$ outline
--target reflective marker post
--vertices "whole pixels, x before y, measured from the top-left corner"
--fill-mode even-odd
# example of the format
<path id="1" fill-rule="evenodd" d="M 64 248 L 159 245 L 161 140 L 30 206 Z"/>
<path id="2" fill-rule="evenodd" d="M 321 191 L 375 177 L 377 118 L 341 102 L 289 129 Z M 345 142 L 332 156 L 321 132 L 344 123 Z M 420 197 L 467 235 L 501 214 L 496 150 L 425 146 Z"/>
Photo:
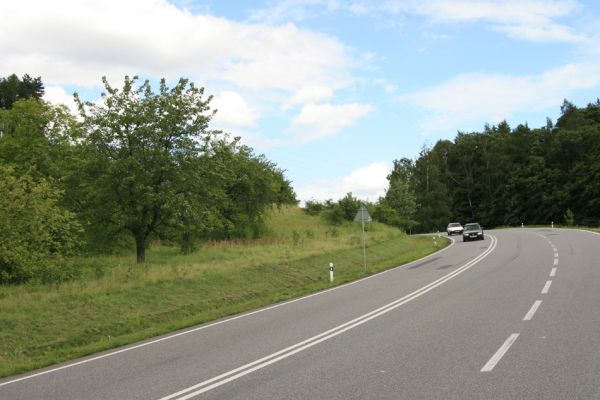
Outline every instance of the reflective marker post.
<path id="1" fill-rule="evenodd" d="M 333 273 L 334 269 L 334 265 L 331 261 L 329 264 L 329 278 L 330 282 L 333 282 L 334 277 Z"/>

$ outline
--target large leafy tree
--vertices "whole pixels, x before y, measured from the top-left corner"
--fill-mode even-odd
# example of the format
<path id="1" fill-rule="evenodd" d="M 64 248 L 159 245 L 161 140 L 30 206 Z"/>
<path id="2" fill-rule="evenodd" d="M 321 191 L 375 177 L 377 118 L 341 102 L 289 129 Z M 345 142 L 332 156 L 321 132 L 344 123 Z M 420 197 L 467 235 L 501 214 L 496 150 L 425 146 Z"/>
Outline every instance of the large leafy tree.
<path id="1" fill-rule="evenodd" d="M 33 78 L 26 74 L 20 80 L 16 74 L 13 74 L 5 78 L 0 78 L 0 108 L 5 109 L 10 109 L 15 101 L 22 99 L 41 99 L 44 93 L 44 89 L 41 77 Z"/>
<path id="2" fill-rule="evenodd" d="M 380 204 L 376 211 L 375 217 L 389 224 L 401 227 L 408 230 L 412 228 L 416 223 L 412 219 L 417 208 L 416 197 L 414 190 L 415 168 L 414 164 L 411 159 L 404 158 L 393 161 L 393 169 L 387 177 L 389 186 L 384 197 L 380 200 Z"/>
<path id="3" fill-rule="evenodd" d="M 423 148 L 415 164 L 415 189 L 418 207 L 415 213 L 415 219 L 420 223 L 420 229 L 427 231 L 443 230 L 451 216 L 451 201 L 448 191 L 447 178 L 445 175 L 446 156 L 437 146 L 432 149 L 427 148 Z"/>
<path id="4" fill-rule="evenodd" d="M 126 77 L 121 90 L 110 85 L 106 78 L 102 79 L 106 91 L 99 103 L 83 102 L 75 95 L 83 121 L 83 136 L 80 141 L 84 150 L 83 176 L 81 180 L 82 200 L 80 211 L 88 225 L 102 226 L 105 234 L 117 233 L 123 231 L 130 233 L 135 241 L 138 262 L 144 262 L 146 249 L 152 235 L 175 220 L 183 208 L 195 206 L 189 202 L 196 188 L 197 161 L 214 134 L 208 130 L 208 124 L 212 116 L 209 105 L 211 97 L 204 98 L 204 90 L 195 86 L 186 79 L 180 79 L 172 89 L 168 87 L 165 80 L 161 80 L 159 92 L 155 93 L 147 80 L 139 85 L 137 77 Z"/>

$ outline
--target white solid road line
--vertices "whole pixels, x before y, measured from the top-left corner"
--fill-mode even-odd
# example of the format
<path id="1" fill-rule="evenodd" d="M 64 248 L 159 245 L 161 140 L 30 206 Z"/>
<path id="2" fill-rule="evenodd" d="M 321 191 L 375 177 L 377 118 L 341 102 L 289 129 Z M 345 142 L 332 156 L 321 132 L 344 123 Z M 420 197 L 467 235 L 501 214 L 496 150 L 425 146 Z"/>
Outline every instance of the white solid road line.
<path id="1" fill-rule="evenodd" d="M 552 280 L 548 280 L 545 285 L 541 292 L 541 294 L 547 294 L 549 290 L 551 283 L 552 285 Z"/>
<path id="2" fill-rule="evenodd" d="M 557 268 L 553 267 L 555 268 L 552 268 L 550 273 L 550 277 L 554 277 L 556 276 Z"/>
<path id="3" fill-rule="evenodd" d="M 0 383 L 0 387 L 21 381 L 56 372 L 102 359 L 151 345 L 168 340 L 193 333 L 243 318 L 298 302 L 336 290 L 359 283 L 366 280 L 388 273 L 397 268 L 405 268 L 409 267 L 413 264 L 440 254 L 448 249 L 455 244 L 455 240 L 449 237 L 451 244 L 436 252 L 422 258 L 403 265 L 374 274 L 361 279 L 337 286 L 301 297 L 276 304 L 225 319 L 165 336 L 135 345 L 130 346 L 115 350 L 96 356 L 49 369 L 10 380 Z"/>
<path id="4" fill-rule="evenodd" d="M 158 400 L 187 400 L 263 368 L 341 334 L 389 312 L 427 293 L 469 269 L 486 257 L 496 248 L 497 240 L 494 236 L 488 235 L 491 239 L 491 244 L 484 252 L 456 270 L 403 297 L 345 323 L 293 345 L 237 368 L 164 397 Z"/>
<path id="5" fill-rule="evenodd" d="M 541 304 L 543 302 L 540 300 L 536 300 L 529 311 L 528 312 L 523 319 L 524 321 L 528 321 L 532 319 L 535 313 Z"/>
<path id="6" fill-rule="evenodd" d="M 504 355 L 509 349 L 519 336 L 519 333 L 512 333 L 504 343 L 498 350 L 484 366 L 481 370 L 481 372 L 489 372 L 493 370 L 496 365 L 501 359 Z"/>

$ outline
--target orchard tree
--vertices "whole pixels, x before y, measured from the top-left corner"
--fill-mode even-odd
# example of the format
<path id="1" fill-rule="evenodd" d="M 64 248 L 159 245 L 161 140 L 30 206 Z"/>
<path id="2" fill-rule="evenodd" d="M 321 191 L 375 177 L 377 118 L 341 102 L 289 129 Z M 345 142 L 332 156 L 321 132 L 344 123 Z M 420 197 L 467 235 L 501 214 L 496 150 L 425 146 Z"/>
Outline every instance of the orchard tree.
<path id="1" fill-rule="evenodd" d="M 145 253 L 151 236 L 174 220 L 184 207 L 194 206 L 185 200 L 194 197 L 188 193 L 195 191 L 195 168 L 198 159 L 215 133 L 208 131 L 208 124 L 214 114 L 209 106 L 212 96 L 204 99 L 204 90 L 183 78 L 172 88 L 168 87 L 165 80 L 161 79 L 159 93 L 154 93 L 148 80 L 138 85 L 138 78 L 126 76 L 122 89 L 113 88 L 104 76 L 102 80 L 106 90 L 99 103 L 82 102 L 75 93 L 83 123 L 81 144 L 84 150 L 81 186 L 83 203 L 80 211 L 88 225 L 97 224 L 102 226 L 105 233 L 129 232 L 135 240 L 137 259 L 140 263 L 145 261 Z"/>

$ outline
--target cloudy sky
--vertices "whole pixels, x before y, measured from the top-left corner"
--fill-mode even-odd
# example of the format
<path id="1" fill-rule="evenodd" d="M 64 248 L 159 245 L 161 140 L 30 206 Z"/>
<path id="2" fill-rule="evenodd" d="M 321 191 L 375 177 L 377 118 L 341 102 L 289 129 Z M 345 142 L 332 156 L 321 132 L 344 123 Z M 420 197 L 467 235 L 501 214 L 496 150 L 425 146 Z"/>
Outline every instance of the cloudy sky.
<path id="1" fill-rule="evenodd" d="M 545 126 L 546 116 L 556 121 L 564 98 L 582 107 L 600 96 L 600 6 L 596 1 L 554 0 L 423 0 L 284 0 L 280 1 L 184 0 L 18 0 L 0 0 L 3 17 L 0 26 L 0 77 L 14 73 L 42 77 L 48 101 L 71 104 L 73 91 L 92 101 L 100 96 L 102 75 L 118 87 L 126 74 L 154 81 L 165 76 L 170 82 L 186 76 L 214 96 L 213 107 L 219 109 L 211 127 L 231 132 L 285 170 L 300 199 L 338 199 L 348 192 L 373 202 L 384 193 L 391 161 L 403 157 L 416 158 L 423 145 L 433 145 L 438 139 L 453 139 L 458 131 L 481 131 L 485 123 L 493 124 L 506 119 L 511 126 L 526 122 L 531 127 Z"/>

